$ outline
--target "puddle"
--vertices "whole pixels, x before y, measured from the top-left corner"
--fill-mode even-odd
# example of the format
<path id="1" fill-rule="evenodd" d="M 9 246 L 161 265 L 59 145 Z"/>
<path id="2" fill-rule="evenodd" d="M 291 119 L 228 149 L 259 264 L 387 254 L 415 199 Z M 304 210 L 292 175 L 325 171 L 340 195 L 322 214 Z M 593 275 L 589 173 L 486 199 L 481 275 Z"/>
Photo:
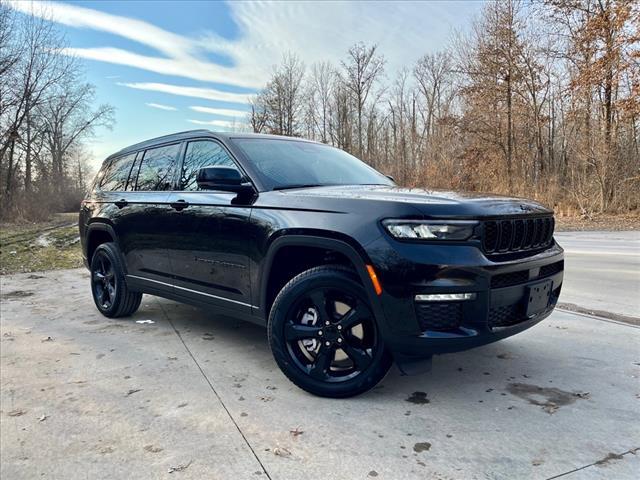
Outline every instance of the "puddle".
<path id="1" fill-rule="evenodd" d="M 623 459 L 623 455 L 610 452 L 602 459 L 594 463 L 597 465 L 605 465 L 610 462 L 615 460 L 619 460 Z"/>
<path id="2" fill-rule="evenodd" d="M 572 404 L 579 399 L 585 399 L 589 397 L 589 393 L 577 392 L 572 392 L 566 391 L 553 387 L 542 387 L 534 385 L 522 383 L 510 383 L 507 387 L 509 393 L 525 400 L 534 405 L 539 406 L 548 413 L 555 413 L 560 407 Z"/>
<path id="3" fill-rule="evenodd" d="M 427 404 L 431 401 L 427 398 L 427 394 L 424 392 L 414 392 L 405 400 L 409 402 L 416 404 Z"/>
<path id="4" fill-rule="evenodd" d="M 0 297 L 3 299 L 20 298 L 28 297 L 34 295 L 34 292 L 28 291 L 17 290 L 15 291 L 9 292 L 1 295 Z"/>
<path id="5" fill-rule="evenodd" d="M 426 451 L 428 451 L 431 447 L 431 443 L 427 442 L 422 442 L 420 443 L 416 443 L 413 448 L 413 449 L 416 453 L 420 453 Z"/>
<path id="6" fill-rule="evenodd" d="M 50 237 L 50 232 L 45 232 L 36 238 L 35 243 L 34 241 L 35 246 L 42 247 L 47 247 L 51 246 L 52 242 L 51 238 Z"/>

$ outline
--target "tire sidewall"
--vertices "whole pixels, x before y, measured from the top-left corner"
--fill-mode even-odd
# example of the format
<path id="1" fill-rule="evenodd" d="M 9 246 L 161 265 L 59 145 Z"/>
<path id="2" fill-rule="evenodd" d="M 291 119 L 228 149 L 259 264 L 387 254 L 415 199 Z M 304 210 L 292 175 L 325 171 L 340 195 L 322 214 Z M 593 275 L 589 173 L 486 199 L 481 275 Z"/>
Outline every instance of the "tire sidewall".
<path id="1" fill-rule="evenodd" d="M 107 317 L 111 317 L 116 315 L 124 297 L 126 287 L 124 281 L 124 277 L 119 260 L 117 257 L 117 252 L 114 251 L 116 247 L 110 243 L 106 243 L 98 246 L 92 257 L 90 272 L 91 276 L 91 290 L 93 299 L 96 306 L 101 313 Z M 116 294 L 109 307 L 105 309 L 100 303 L 97 298 L 95 288 L 93 282 L 93 276 L 98 260 L 102 256 L 106 256 L 110 262 L 114 271 L 114 275 L 116 288 Z"/>
<path id="2" fill-rule="evenodd" d="M 274 358 L 283 372 L 297 385 L 311 393 L 322 396 L 341 398 L 356 395 L 370 389 L 382 379 L 390 367 L 391 361 L 382 339 L 380 329 L 377 324 L 375 317 L 372 312 L 373 325 L 376 330 L 378 346 L 370 366 L 354 378 L 343 382 L 330 383 L 317 380 L 302 371 L 291 357 L 287 344 L 284 338 L 284 327 L 287 320 L 287 314 L 299 297 L 309 290 L 320 288 L 329 288 L 344 291 L 354 296 L 367 305 L 373 313 L 370 302 L 361 284 L 357 282 L 355 275 L 348 271 L 328 268 L 316 268 L 302 273 L 290 281 L 281 291 L 274 302 L 269 318 L 268 327 L 269 341 Z"/>

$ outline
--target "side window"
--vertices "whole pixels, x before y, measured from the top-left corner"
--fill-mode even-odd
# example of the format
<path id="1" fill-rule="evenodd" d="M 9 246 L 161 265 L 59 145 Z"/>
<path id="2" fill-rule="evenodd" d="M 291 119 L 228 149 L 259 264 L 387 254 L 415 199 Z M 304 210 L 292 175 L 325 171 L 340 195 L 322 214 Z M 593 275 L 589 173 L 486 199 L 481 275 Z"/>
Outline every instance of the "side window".
<path id="1" fill-rule="evenodd" d="M 136 154 L 130 154 L 119 158 L 113 159 L 101 174 L 100 189 L 104 191 L 125 191 L 128 177 Z"/>
<path id="2" fill-rule="evenodd" d="M 182 166 L 180 178 L 180 190 L 193 191 L 199 190 L 196 180 L 197 174 L 200 168 L 212 166 L 224 166 L 237 168 L 234 162 L 227 152 L 221 145 L 216 142 L 205 140 L 188 142 L 184 161 Z"/>
<path id="3" fill-rule="evenodd" d="M 139 169 L 135 186 L 135 190 L 141 191 L 168 190 L 172 189 L 172 181 L 178 153 L 180 146 L 178 143 L 173 145 L 165 146 L 146 150 L 142 159 Z"/>

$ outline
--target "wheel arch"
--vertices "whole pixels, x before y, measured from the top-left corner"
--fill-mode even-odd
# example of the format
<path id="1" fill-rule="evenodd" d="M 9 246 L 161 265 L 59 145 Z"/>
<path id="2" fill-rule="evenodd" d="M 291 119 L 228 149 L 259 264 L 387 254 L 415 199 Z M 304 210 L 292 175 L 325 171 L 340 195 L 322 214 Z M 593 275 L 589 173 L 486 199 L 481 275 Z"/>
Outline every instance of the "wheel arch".
<path id="1" fill-rule="evenodd" d="M 365 289 L 377 320 L 381 320 L 382 312 L 380 302 L 370 278 L 367 268 L 368 258 L 365 252 L 344 240 L 316 235 L 297 234 L 293 235 L 283 235 L 275 239 L 270 245 L 260 271 L 258 284 L 260 293 L 258 310 L 267 319 L 272 305 L 273 296 L 270 292 L 270 282 L 273 278 L 274 262 L 280 253 L 292 248 L 300 248 L 317 249 L 323 251 L 334 252 L 346 259 L 350 263 Z"/>
<path id="2" fill-rule="evenodd" d="M 86 259 L 88 264 L 90 266 L 92 257 L 99 245 L 109 242 L 114 242 L 119 248 L 118 238 L 112 225 L 104 221 L 93 221 L 87 226 L 86 241 Z M 126 270 L 126 264 L 121 254 L 121 261 Z"/>

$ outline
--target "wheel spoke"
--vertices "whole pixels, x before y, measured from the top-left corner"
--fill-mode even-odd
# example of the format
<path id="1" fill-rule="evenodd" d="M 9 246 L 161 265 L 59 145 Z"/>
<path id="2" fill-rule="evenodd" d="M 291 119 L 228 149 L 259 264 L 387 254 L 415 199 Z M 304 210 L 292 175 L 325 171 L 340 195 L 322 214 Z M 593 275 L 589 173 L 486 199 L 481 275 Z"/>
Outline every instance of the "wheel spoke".
<path id="1" fill-rule="evenodd" d="M 309 372 L 311 376 L 319 380 L 324 380 L 328 375 L 328 371 L 334 359 L 335 355 L 335 347 L 331 346 L 327 347 L 321 346 L 317 354 L 314 362 Z"/>
<path id="2" fill-rule="evenodd" d="M 319 320 L 324 324 L 328 320 L 330 320 L 330 314 L 328 310 L 327 299 L 324 291 L 320 290 L 316 290 L 311 292 L 309 296 L 315 308 L 318 313 Z"/>
<path id="3" fill-rule="evenodd" d="M 341 347 L 347 355 L 354 363 L 357 369 L 363 371 L 371 362 L 371 358 L 365 350 L 360 349 L 348 344 L 346 344 Z"/>
<path id="4" fill-rule="evenodd" d="M 104 276 L 101 272 L 97 271 L 95 271 L 94 274 L 94 281 L 97 282 L 102 282 L 104 278 Z"/>
<path id="5" fill-rule="evenodd" d="M 98 290 L 98 299 L 101 305 L 104 305 L 106 300 L 105 299 L 105 298 L 107 294 L 106 289 L 101 285 Z"/>
<path id="6" fill-rule="evenodd" d="M 362 308 L 358 308 L 358 304 L 354 305 L 338 322 L 344 330 L 350 329 L 362 322 L 366 315 Z"/>
<path id="7" fill-rule="evenodd" d="M 318 332 L 320 329 L 320 327 L 291 323 L 285 324 L 285 336 L 287 341 L 295 341 L 308 338 L 312 338 L 317 337 Z"/>

